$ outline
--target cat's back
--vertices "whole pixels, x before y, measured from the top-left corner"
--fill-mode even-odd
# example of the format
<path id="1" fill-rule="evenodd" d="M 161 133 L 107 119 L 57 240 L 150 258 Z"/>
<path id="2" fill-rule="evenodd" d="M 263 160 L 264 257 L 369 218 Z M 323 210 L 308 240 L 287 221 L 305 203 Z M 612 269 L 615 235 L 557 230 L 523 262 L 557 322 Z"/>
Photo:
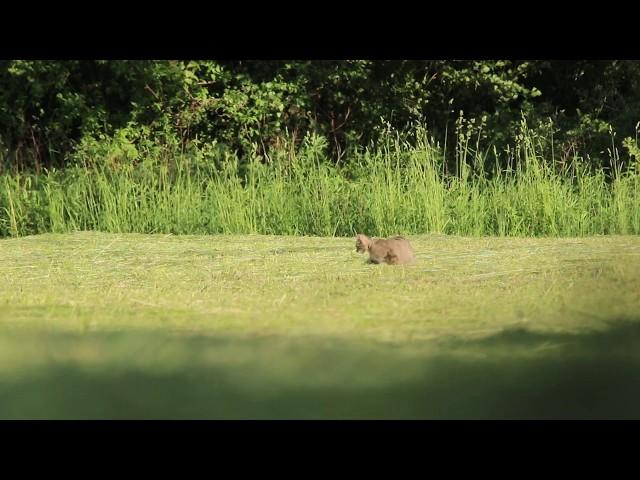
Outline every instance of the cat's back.
<path id="1" fill-rule="evenodd" d="M 387 263 L 394 264 L 407 264 L 415 262 L 415 254 L 411 245 L 405 237 L 401 236 L 395 236 L 378 242 L 380 242 L 380 247 L 384 248 L 388 250 L 386 257 L 387 257 Z"/>

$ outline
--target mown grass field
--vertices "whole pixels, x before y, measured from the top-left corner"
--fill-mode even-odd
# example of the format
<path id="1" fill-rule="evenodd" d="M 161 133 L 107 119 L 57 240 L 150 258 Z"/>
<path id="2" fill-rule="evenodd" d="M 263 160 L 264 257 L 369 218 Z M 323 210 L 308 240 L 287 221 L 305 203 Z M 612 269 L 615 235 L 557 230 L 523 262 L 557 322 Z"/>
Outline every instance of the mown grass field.
<path id="1" fill-rule="evenodd" d="M 579 238 L 471 238 L 440 235 L 410 236 L 419 261 L 408 267 L 368 266 L 355 250 L 353 238 L 243 235 L 213 236 L 82 233 L 50 234 L 0 240 L 0 418 L 640 418 L 640 238 L 635 236 L 599 236 Z"/>

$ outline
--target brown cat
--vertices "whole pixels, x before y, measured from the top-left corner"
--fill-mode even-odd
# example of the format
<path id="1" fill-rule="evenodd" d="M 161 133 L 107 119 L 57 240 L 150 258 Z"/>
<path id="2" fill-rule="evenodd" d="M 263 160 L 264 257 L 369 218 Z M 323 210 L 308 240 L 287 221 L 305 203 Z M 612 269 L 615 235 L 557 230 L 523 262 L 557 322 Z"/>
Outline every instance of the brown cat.
<path id="1" fill-rule="evenodd" d="M 385 263 L 392 265 L 407 264 L 415 263 L 415 256 L 412 248 L 407 239 L 401 236 L 392 237 L 387 239 L 375 239 L 359 233 L 356 237 L 356 251 L 360 253 L 369 252 L 369 258 L 368 263 L 378 264 Z"/>

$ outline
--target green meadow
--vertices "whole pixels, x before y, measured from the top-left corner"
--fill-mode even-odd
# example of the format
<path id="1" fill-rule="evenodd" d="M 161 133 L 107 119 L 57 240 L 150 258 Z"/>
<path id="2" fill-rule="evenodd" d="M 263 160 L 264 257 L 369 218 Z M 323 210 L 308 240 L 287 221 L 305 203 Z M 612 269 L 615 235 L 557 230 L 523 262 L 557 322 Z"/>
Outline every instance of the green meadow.
<path id="1" fill-rule="evenodd" d="M 437 234 L 408 236 L 417 254 L 415 266 L 367 265 L 351 237 L 264 235 L 192 235 L 79 232 L 0 239 L 0 418 L 67 418 L 358 419 L 640 418 L 640 238 L 614 235 L 559 238 L 471 237 Z"/>

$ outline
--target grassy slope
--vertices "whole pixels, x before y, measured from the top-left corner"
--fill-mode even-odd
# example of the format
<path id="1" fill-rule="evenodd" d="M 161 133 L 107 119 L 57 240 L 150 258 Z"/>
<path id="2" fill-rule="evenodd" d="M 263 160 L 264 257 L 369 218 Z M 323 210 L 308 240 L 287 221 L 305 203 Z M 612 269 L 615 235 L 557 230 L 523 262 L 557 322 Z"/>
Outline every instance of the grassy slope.
<path id="1" fill-rule="evenodd" d="M 353 239 L 255 236 L 181 236 L 81 233 L 70 235 L 45 235 L 0 241 L 0 417 L 129 418 L 353 418 L 419 418 L 640 417 L 640 354 L 640 239 L 636 237 L 597 237 L 568 239 L 460 238 L 441 236 L 413 236 L 418 263 L 410 267 L 369 266 L 354 250 Z"/>

